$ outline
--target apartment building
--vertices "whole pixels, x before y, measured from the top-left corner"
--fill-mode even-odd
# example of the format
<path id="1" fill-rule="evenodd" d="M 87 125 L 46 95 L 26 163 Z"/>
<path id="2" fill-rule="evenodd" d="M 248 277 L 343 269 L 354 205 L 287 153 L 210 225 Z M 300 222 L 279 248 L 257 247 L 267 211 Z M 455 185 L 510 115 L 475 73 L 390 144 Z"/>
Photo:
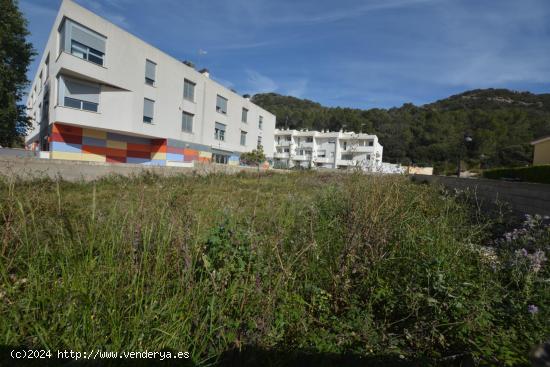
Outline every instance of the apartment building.
<path id="1" fill-rule="evenodd" d="M 376 135 L 339 131 L 340 132 L 297 130 L 275 130 L 275 142 L 274 167 L 330 168 L 346 169 L 354 167 L 366 170 L 375 170 L 381 166 L 382 160 L 383 148 L 379 143 Z"/>
<path id="2" fill-rule="evenodd" d="M 26 138 L 28 148 L 49 152 L 50 158 L 91 161 L 167 165 L 178 165 L 196 161 L 238 164 L 240 153 L 251 151 L 261 144 L 270 159 L 274 150 L 275 116 L 251 102 L 247 95 L 241 96 L 211 79 L 208 70 L 197 71 L 191 63 L 185 63 L 170 56 L 70 0 L 63 0 L 52 29 L 27 101 L 28 113 L 34 122 L 33 129 Z"/>

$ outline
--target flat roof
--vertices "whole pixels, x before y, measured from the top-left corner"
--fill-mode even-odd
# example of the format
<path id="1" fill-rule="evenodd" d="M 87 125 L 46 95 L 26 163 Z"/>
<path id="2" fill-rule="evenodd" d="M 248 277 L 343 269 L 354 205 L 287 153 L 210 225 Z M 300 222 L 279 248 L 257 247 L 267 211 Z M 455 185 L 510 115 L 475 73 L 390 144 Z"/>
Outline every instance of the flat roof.
<path id="1" fill-rule="evenodd" d="M 533 141 L 529 144 L 534 145 L 547 141 L 549 141 L 550 140 L 550 136 L 545 136 L 547 137 L 542 137 L 538 139 Z"/>

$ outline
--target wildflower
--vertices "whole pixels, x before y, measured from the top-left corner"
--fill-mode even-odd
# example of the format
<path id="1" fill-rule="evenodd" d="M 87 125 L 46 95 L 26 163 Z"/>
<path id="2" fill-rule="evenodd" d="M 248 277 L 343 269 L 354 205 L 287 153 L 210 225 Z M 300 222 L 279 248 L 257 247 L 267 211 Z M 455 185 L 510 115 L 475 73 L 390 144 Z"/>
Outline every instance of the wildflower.
<path id="1" fill-rule="evenodd" d="M 542 250 L 538 250 L 533 254 L 528 255 L 528 257 L 531 263 L 531 266 L 533 270 L 533 272 L 537 273 L 538 272 L 542 269 L 543 264 L 546 262 L 547 258 L 545 254 Z"/>
<path id="2" fill-rule="evenodd" d="M 536 305 L 530 304 L 528 307 L 528 312 L 533 315 L 537 313 L 538 313 L 539 309 Z"/>

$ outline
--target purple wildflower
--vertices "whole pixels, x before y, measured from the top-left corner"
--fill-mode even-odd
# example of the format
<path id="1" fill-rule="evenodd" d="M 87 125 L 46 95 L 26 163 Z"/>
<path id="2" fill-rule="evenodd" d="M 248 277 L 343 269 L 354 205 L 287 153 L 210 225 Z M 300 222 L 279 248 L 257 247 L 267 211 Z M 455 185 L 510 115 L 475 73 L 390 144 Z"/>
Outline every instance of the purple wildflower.
<path id="1" fill-rule="evenodd" d="M 528 306 L 528 312 L 533 315 L 537 313 L 538 313 L 539 309 L 536 305 L 531 304 L 531 305 Z"/>

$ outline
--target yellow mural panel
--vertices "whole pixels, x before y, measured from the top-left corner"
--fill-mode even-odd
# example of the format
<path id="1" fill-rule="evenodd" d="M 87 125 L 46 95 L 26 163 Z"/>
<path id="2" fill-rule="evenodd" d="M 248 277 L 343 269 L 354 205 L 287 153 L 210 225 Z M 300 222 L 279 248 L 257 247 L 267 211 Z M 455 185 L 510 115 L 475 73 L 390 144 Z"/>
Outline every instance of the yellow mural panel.
<path id="1" fill-rule="evenodd" d="M 154 152 L 152 153 L 151 154 L 151 159 L 154 160 L 166 160 L 166 153 L 158 152 Z"/>
<path id="2" fill-rule="evenodd" d="M 125 150 L 127 149 L 127 144 L 126 142 L 111 140 L 107 140 L 107 147 L 110 148 Z"/>
<path id="3" fill-rule="evenodd" d="M 86 161 L 99 162 L 106 162 L 106 157 L 102 155 L 90 153 L 84 153 L 86 154 L 82 154 L 82 159 Z"/>
<path id="4" fill-rule="evenodd" d="M 83 136 L 99 139 L 105 139 L 107 138 L 107 134 L 105 131 L 90 129 L 84 128 L 83 131 Z"/>
<path id="5" fill-rule="evenodd" d="M 68 152 L 66 152 L 52 151 L 50 155 L 52 159 L 73 160 L 83 160 L 82 155 L 82 153 Z"/>

